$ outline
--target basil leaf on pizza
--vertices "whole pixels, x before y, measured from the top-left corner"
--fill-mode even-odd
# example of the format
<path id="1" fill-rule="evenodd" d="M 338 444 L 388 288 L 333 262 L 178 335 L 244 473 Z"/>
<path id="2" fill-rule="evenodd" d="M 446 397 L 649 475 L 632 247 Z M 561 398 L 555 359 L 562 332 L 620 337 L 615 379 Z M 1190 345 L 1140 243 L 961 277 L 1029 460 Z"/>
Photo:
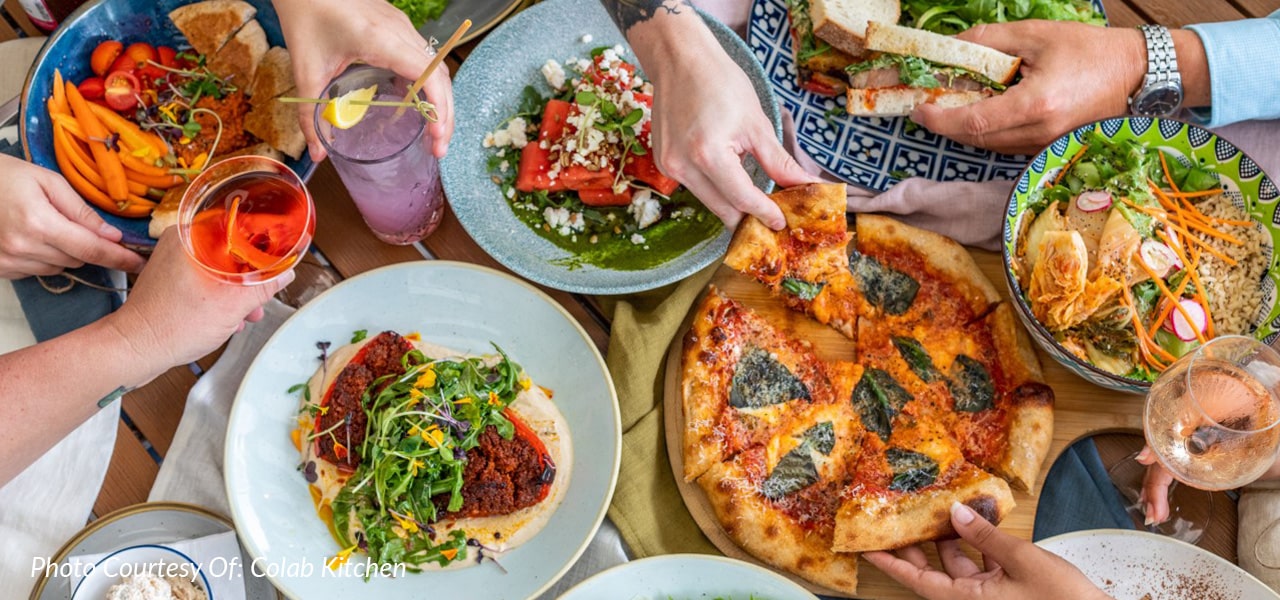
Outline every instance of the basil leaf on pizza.
<path id="1" fill-rule="evenodd" d="M 814 449 L 824 455 L 829 456 L 834 449 L 835 441 L 835 436 L 833 424 L 829 421 L 817 423 L 803 434 L 805 441 L 811 444 Z"/>
<path id="2" fill-rule="evenodd" d="M 731 383 L 729 404 L 736 408 L 756 409 L 797 399 L 811 400 L 810 392 L 803 382 L 791 371 L 765 350 L 753 346 L 746 349 L 738 363 Z"/>
<path id="3" fill-rule="evenodd" d="M 927 383 L 941 379 L 942 375 L 935 367 L 930 356 L 919 341 L 913 338 L 904 336 L 894 336 L 892 340 L 893 345 L 914 373 Z"/>
<path id="4" fill-rule="evenodd" d="M 878 435 L 886 443 L 891 436 L 893 419 L 914 396 L 897 382 L 889 372 L 875 368 L 866 368 L 852 393 L 852 403 L 862 420 L 864 427 Z"/>
<path id="5" fill-rule="evenodd" d="M 895 491 L 910 492 L 933 484 L 938 477 L 939 469 L 937 462 L 924 454 L 910 450 L 894 447 L 886 449 L 886 459 L 893 473 L 890 489 Z"/>
<path id="6" fill-rule="evenodd" d="M 949 384 L 949 388 L 953 397 L 955 410 L 966 412 L 977 412 L 991 408 L 995 399 L 995 387 L 991 376 L 986 367 L 976 360 L 968 356 L 961 354 L 956 359 L 951 368 L 951 378 Z"/>
<path id="7" fill-rule="evenodd" d="M 920 287 L 919 283 L 909 275 L 886 265 L 874 257 L 863 254 L 855 249 L 849 252 L 849 270 L 854 275 L 867 302 L 889 314 L 895 316 L 905 314 L 911 307 L 915 300 Z"/>
<path id="8" fill-rule="evenodd" d="M 788 293 L 798 297 L 803 300 L 810 301 L 817 297 L 825 286 L 827 282 L 810 282 L 802 279 L 790 277 L 784 277 L 781 283 L 781 288 Z"/>
<path id="9" fill-rule="evenodd" d="M 764 481 L 761 490 L 764 496 L 772 500 L 776 500 L 806 487 L 818 481 L 819 476 L 816 465 L 812 456 L 813 449 L 809 441 L 805 440 L 781 458 L 774 469 Z"/>

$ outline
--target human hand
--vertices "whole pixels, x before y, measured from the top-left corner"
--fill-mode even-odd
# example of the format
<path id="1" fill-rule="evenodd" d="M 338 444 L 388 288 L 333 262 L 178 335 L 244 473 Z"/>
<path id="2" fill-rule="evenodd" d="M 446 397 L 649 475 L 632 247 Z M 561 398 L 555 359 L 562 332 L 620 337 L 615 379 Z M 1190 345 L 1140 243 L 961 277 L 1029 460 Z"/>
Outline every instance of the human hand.
<path id="1" fill-rule="evenodd" d="M 353 63 L 359 61 L 390 70 L 411 81 L 416 81 L 425 70 L 435 52 L 427 52 L 428 42 L 414 29 L 407 15 L 385 0 L 274 0 L 291 56 L 298 95 L 314 99 L 324 92 L 329 83 Z M 453 129 L 453 104 L 451 82 L 447 65 L 442 62 L 424 85 L 425 96 L 435 105 L 438 120 L 426 127 L 433 140 L 432 152 L 438 157 L 444 157 Z M 299 104 L 300 121 L 313 161 L 324 159 L 325 151 L 316 134 L 314 124 L 314 104 Z"/>
<path id="2" fill-rule="evenodd" d="M 1030 542 L 1013 537 L 1001 531 L 966 506 L 957 502 L 951 506 L 951 522 L 960 536 L 983 554 L 984 568 L 979 568 L 961 549 L 958 540 L 936 542 L 937 550 L 945 571 L 934 570 L 920 546 L 913 546 L 896 551 L 896 555 L 886 552 L 873 552 L 862 555 L 871 563 L 916 593 L 931 600 L 1013 599 L 1034 598 L 1038 600 L 1084 600 L 1109 598 L 1070 563 Z"/>
<path id="3" fill-rule="evenodd" d="M 1077 23 L 1031 20 L 997 24 L 977 25 L 956 37 L 1022 57 L 1021 80 L 1002 94 L 967 106 L 945 109 L 933 104 L 920 105 L 910 118 L 935 133 L 965 143 L 1002 152 L 1023 154 L 1036 152 L 1067 131 L 1096 120 L 1128 113 L 1128 98 L 1141 84 L 1147 68 L 1145 44 L 1142 33 L 1133 28 L 1109 28 Z"/>
<path id="4" fill-rule="evenodd" d="M 133 272 L 140 270 L 145 262 L 141 256 L 119 245 L 122 235 L 119 230 L 107 224 L 58 174 L 33 164 L 0 154 L 0 172 L 6 173 L 0 180 L 0 278 L 15 279 L 35 275 L 55 275 L 67 269 L 79 267 L 87 263 Z"/>
<path id="5" fill-rule="evenodd" d="M 745 73 L 725 52 L 693 11 L 683 11 L 682 15 L 666 15 L 651 22 L 661 28 L 664 21 L 674 23 L 661 33 L 647 22 L 628 31 L 643 68 L 654 85 L 652 141 L 657 166 L 665 174 L 681 183 L 730 228 L 734 228 L 747 212 L 775 230 L 785 227 L 785 219 L 775 203 L 754 185 L 741 162 L 744 155 L 751 154 L 771 178 L 784 187 L 817 181 L 797 164 L 778 141 L 773 126 L 760 107 L 753 88 Z M 678 35 L 678 43 L 664 43 L 663 34 Z M 688 22 L 675 25 L 681 18 Z"/>
<path id="6" fill-rule="evenodd" d="M 118 333 L 128 339 L 139 360 L 151 366 L 151 378 L 174 366 L 189 363 L 211 352 L 244 326 L 244 322 L 262 319 L 262 306 L 295 278 L 292 269 L 273 280 L 259 285 L 245 286 L 221 282 L 206 274 L 189 258 L 181 246 L 176 228 L 170 227 L 160 239 L 146 269 L 139 276 L 125 303 L 108 318 Z"/>

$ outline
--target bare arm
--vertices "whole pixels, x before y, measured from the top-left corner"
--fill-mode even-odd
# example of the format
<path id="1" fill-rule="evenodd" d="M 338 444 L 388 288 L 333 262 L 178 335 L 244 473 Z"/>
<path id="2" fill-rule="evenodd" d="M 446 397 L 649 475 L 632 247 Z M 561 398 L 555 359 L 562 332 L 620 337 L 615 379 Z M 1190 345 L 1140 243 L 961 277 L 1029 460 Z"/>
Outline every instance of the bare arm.
<path id="1" fill-rule="evenodd" d="M 222 284 L 198 271 L 182 250 L 172 227 L 161 241 L 126 303 L 116 312 L 92 324 L 43 343 L 0 356 L 0 404 L 9 425 L 0 430 L 0 486 L 4 485 L 99 409 L 96 402 L 119 388 L 139 387 L 174 366 L 189 363 L 215 349 L 242 326 L 245 319 L 261 318 L 260 306 L 293 278 L 292 272 L 266 284 L 248 287 Z"/>

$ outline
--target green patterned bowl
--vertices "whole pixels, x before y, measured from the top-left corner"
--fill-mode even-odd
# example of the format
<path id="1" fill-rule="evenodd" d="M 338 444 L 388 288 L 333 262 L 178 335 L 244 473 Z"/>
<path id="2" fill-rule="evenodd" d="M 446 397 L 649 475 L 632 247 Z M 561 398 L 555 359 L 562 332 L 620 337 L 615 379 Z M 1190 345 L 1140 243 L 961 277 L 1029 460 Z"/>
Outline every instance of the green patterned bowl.
<path id="1" fill-rule="evenodd" d="M 1087 134 L 1096 128 L 1111 140 L 1133 139 L 1176 156 L 1186 164 L 1195 161 L 1216 171 L 1220 176 L 1226 194 L 1237 206 L 1242 207 L 1267 231 L 1263 251 L 1267 255 L 1269 267 L 1263 278 L 1256 283 L 1263 289 L 1263 299 L 1257 314 L 1250 316 L 1251 335 L 1269 344 L 1280 338 L 1280 306 L 1277 302 L 1277 283 L 1280 279 L 1280 270 L 1275 261 L 1273 250 L 1280 241 L 1280 216 L 1277 186 L 1252 159 L 1227 140 L 1204 128 L 1175 119 L 1138 117 L 1108 119 L 1081 127 L 1059 138 L 1038 154 L 1023 172 L 1011 194 L 1003 224 L 1002 249 L 1006 279 L 1020 318 L 1037 343 L 1058 362 L 1090 382 L 1109 389 L 1144 395 L 1151 383 L 1110 373 L 1081 360 L 1058 344 L 1054 337 L 1033 315 L 1014 272 L 1013 261 L 1016 250 L 1016 234 L 1022 231 L 1022 220 L 1031 191 L 1051 182 L 1082 146 Z"/>

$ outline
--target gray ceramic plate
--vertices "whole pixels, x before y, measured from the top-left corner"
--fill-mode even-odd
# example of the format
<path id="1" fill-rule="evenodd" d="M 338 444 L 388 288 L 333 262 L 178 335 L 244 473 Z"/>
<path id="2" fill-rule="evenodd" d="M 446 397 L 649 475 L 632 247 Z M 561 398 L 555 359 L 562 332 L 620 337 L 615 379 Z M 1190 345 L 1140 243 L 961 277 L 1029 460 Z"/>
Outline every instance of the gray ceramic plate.
<path id="1" fill-rule="evenodd" d="M 603 269 L 588 265 L 571 269 L 562 263 L 573 255 L 535 234 L 517 217 L 486 169 L 490 151 L 482 147 L 483 137 L 514 113 L 522 89 L 535 84 L 545 94 L 551 93 L 538 69 L 549 59 L 560 61 L 572 56 L 586 56 L 593 47 L 626 43 L 599 2 L 575 0 L 547 0 L 517 14 L 491 33 L 465 61 L 454 81 L 454 96 L 459 116 L 448 156 L 440 164 L 445 193 L 462 225 L 483 249 L 508 268 L 533 281 L 564 291 L 597 294 L 623 294 L 655 288 L 682 279 L 719 259 L 727 248 L 730 231 L 705 241 L 672 260 L 648 270 L 632 271 Z M 780 134 L 780 118 L 777 104 L 760 66 L 744 42 L 727 27 L 703 15 L 719 42 L 750 77 L 762 106 Z M 748 168 L 757 186 L 768 191 L 773 184 L 753 162 Z M 586 33 L 593 37 L 590 43 L 581 42 Z"/>
<path id="2" fill-rule="evenodd" d="M 472 26 L 459 42 L 464 43 L 481 35 L 499 23 L 521 4 L 521 0 L 450 0 L 449 4 L 438 20 L 428 21 L 419 30 L 422 36 L 429 40 L 434 37 L 441 44 L 448 39 L 464 20 L 468 19 L 472 20 Z"/>
<path id="3" fill-rule="evenodd" d="M 233 530 L 232 524 L 225 517 L 193 505 L 169 502 L 154 502 L 122 508 L 98 519 L 72 537 L 50 560 L 61 563 L 65 557 L 104 553 L 142 544 L 161 544 L 213 535 Z M 52 574 L 38 580 L 30 595 L 30 600 L 70 600 L 75 582 L 69 577 L 62 577 Z M 246 600 L 275 600 L 278 596 L 275 590 L 265 578 L 247 577 L 246 582 Z M 252 560 L 242 549 L 241 564 L 249 564 Z"/>

